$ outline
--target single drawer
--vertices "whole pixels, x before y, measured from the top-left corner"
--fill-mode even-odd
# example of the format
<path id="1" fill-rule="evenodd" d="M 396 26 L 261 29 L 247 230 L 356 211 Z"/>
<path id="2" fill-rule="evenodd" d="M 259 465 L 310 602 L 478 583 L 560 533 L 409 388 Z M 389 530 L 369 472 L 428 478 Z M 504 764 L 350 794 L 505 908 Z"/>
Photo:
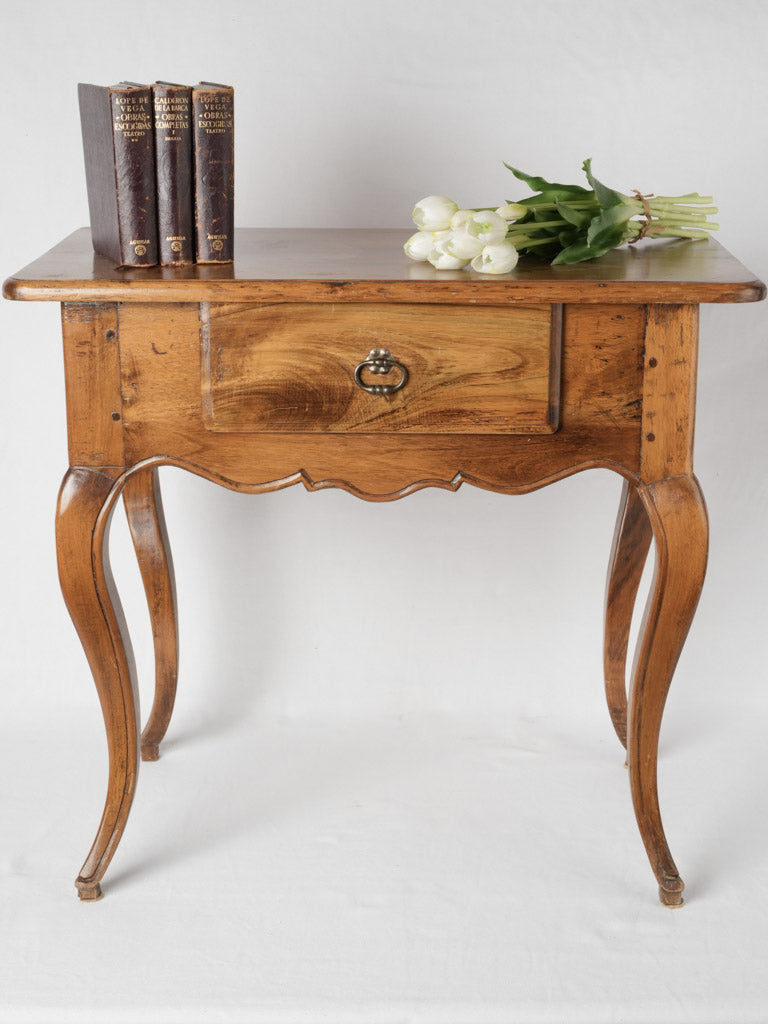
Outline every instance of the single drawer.
<path id="1" fill-rule="evenodd" d="M 202 390 L 204 421 L 209 430 L 232 432 L 286 432 L 470 434 L 553 433 L 558 427 L 562 307 L 549 304 L 514 305 L 509 307 L 358 303 L 280 303 L 267 305 L 201 304 Z"/>

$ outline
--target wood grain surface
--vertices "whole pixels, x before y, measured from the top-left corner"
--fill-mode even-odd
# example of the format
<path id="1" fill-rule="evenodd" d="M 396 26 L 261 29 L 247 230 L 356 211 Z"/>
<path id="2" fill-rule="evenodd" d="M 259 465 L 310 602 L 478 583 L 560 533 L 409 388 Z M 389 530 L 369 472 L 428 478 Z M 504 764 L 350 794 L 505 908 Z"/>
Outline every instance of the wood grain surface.
<path id="1" fill-rule="evenodd" d="M 109 759 L 106 801 L 94 842 L 76 881 L 79 897 L 90 902 L 102 896 L 100 883 L 124 830 L 135 792 L 139 763 L 139 700 L 132 646 L 110 567 L 108 544 L 109 529 L 118 473 L 90 468 L 68 470 L 60 490 L 56 520 L 57 553 L 60 583 L 65 601 L 87 657 L 100 700 L 105 726 Z"/>
<path id="2" fill-rule="evenodd" d="M 454 489 L 464 481 L 509 493 L 524 491 L 588 466 L 605 465 L 634 478 L 639 470 L 640 430 L 645 310 L 634 306 L 571 306 L 564 311 L 559 429 L 553 434 L 470 434 L 389 432 L 372 427 L 366 432 L 221 432 L 209 430 L 205 408 L 205 342 L 201 344 L 200 311 L 197 305 L 129 303 L 120 308 L 120 341 L 126 465 L 163 455 L 236 489 L 270 490 L 301 481 L 309 490 L 336 486 L 372 500 L 391 500 L 428 485 Z"/>
<path id="3" fill-rule="evenodd" d="M 603 303 L 739 302 L 760 300 L 766 288 L 715 240 L 649 240 L 614 250 L 600 259 L 571 266 L 551 267 L 533 257 L 524 257 L 512 273 L 498 276 L 478 274 L 471 270 L 438 271 L 426 263 L 413 263 L 402 251 L 409 229 L 267 229 L 245 228 L 236 231 L 235 264 L 177 268 L 121 268 L 93 252 L 88 228 L 74 232 L 48 253 L 5 281 L 3 293 L 7 298 L 29 300 L 142 302 L 401 301 L 405 302 L 506 304 L 513 301 Z"/>
<path id="4" fill-rule="evenodd" d="M 70 465 L 88 465 L 120 467 L 124 465 L 118 332 L 118 309 L 114 304 L 90 303 L 69 303 L 62 306 L 69 457 Z"/>
<path id="5" fill-rule="evenodd" d="M 144 761 L 158 760 L 159 747 L 170 722 L 176 695 L 179 655 L 175 575 L 164 514 L 158 474 L 154 468 L 127 478 L 122 492 L 127 519 L 144 587 L 151 625 L 155 658 L 155 691 L 150 715 L 141 735 L 141 756 Z"/>
<path id="6" fill-rule="evenodd" d="M 342 304 L 286 303 L 265 305 L 202 304 L 201 321 L 203 344 L 203 396 L 207 424 L 212 430 L 258 432 L 354 432 L 389 431 L 417 433 L 552 433 L 557 427 L 561 339 L 560 307 L 521 304 L 506 308 L 369 303 Z M 371 395 L 354 382 L 355 369 L 376 348 L 387 349 L 406 371 L 406 385 L 390 395 Z M 366 368 L 360 375 L 362 384 L 400 382 L 403 371 L 397 368 L 378 376 Z"/>
<path id="7" fill-rule="evenodd" d="M 623 746 L 627 747 L 627 679 L 626 668 L 632 618 L 652 535 L 651 525 L 636 487 L 625 478 L 622 492 L 611 551 L 607 578 L 604 616 L 604 673 L 607 704 L 615 730 Z"/>

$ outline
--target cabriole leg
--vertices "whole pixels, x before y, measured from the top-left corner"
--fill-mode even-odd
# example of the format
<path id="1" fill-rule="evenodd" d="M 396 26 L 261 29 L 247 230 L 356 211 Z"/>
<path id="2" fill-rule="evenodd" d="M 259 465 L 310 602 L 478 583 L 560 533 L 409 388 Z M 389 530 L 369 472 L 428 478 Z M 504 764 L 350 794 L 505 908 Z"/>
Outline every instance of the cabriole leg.
<path id="1" fill-rule="evenodd" d="M 604 672 L 606 695 L 609 712 L 617 735 L 623 746 L 627 747 L 627 692 L 626 669 L 628 644 L 635 603 L 652 536 L 651 524 L 636 487 L 624 480 L 609 563 L 606 590 L 604 626 Z"/>
<path id="2" fill-rule="evenodd" d="M 628 763 L 633 803 L 639 827 L 651 865 L 658 881 L 661 902 L 668 906 L 682 906 L 683 885 L 668 846 L 661 821 L 657 784 L 657 758 L 660 727 L 668 689 L 697 605 L 704 579 L 707 559 L 708 531 L 706 508 L 697 480 L 693 476 L 684 475 L 664 479 L 638 489 L 652 527 L 656 550 L 656 562 L 653 583 L 640 633 L 633 671 L 629 705 L 628 742 Z"/>
<path id="3" fill-rule="evenodd" d="M 76 882 L 81 900 L 95 900 L 101 897 L 101 880 L 118 845 L 128 817 L 136 785 L 139 759 L 139 711 L 135 669 L 130 641 L 112 577 L 108 557 L 108 533 L 113 503 L 109 500 L 116 478 L 104 470 L 77 468 L 68 470 L 61 488 L 57 511 L 56 529 L 59 576 L 63 595 L 87 657 L 97 689 L 105 722 L 109 759 L 109 769 L 106 802 L 95 840 Z"/>
<path id="4" fill-rule="evenodd" d="M 175 583 L 173 566 L 164 515 L 157 469 L 149 469 L 134 475 L 127 480 L 123 492 L 126 513 L 146 594 L 152 629 L 156 669 L 154 699 L 150 715 L 141 737 L 141 756 L 144 761 L 158 760 L 159 745 L 168 728 L 175 701 L 178 672 L 178 636 Z"/>

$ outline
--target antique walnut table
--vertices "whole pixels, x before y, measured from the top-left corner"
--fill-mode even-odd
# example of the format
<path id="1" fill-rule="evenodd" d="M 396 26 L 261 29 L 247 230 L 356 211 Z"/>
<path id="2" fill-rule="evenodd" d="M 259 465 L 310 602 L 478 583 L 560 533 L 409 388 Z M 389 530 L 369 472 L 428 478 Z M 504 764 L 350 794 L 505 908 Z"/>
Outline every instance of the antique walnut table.
<path id="1" fill-rule="evenodd" d="M 647 241 L 570 268 L 524 261 L 509 275 L 490 277 L 410 263 L 402 253 L 403 231 L 347 230 L 240 230 L 234 266 L 130 270 L 93 254 L 88 230 L 78 231 L 4 284 L 6 298 L 62 303 L 69 457 L 57 511 L 57 548 L 62 592 L 88 658 L 103 709 L 109 754 L 108 794 L 97 835 L 76 883 L 82 900 L 101 896 L 100 883 L 125 828 L 141 759 L 155 761 L 175 700 L 178 649 L 173 575 L 158 485 L 158 466 L 178 466 L 237 491 L 264 492 L 301 483 L 309 490 L 338 486 L 366 500 L 393 500 L 429 485 L 455 491 L 463 482 L 510 495 L 530 491 L 589 467 L 606 467 L 623 476 L 624 486 L 609 564 L 605 610 L 605 684 L 612 723 L 627 752 L 633 805 L 663 904 L 681 905 L 683 885 L 663 832 L 657 793 L 657 748 L 665 697 L 703 585 L 708 538 L 705 503 L 692 467 L 699 303 L 759 301 L 766 288 L 716 242 Z M 132 649 L 108 565 L 108 523 L 122 496 L 150 607 L 155 642 L 156 684 L 153 708 L 141 732 Z M 655 570 L 627 692 L 625 674 L 631 614 L 651 539 L 655 540 Z"/>

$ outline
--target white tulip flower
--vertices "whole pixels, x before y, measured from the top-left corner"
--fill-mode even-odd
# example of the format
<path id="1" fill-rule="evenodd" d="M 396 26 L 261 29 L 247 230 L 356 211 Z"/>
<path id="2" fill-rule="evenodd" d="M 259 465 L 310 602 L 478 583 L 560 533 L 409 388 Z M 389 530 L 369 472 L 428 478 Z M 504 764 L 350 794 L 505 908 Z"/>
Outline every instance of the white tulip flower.
<path id="1" fill-rule="evenodd" d="M 457 257 L 447 250 L 447 246 L 450 242 L 450 238 L 443 238 L 436 241 L 432 249 L 428 258 L 433 267 L 440 270 L 445 270 L 462 269 L 469 265 L 470 260 L 466 258 Z"/>
<path id="2" fill-rule="evenodd" d="M 412 212 L 412 218 L 417 227 L 421 230 L 430 231 L 446 230 L 450 227 L 451 218 L 458 210 L 457 204 L 447 197 L 434 195 L 426 197 L 418 202 Z"/>
<path id="3" fill-rule="evenodd" d="M 465 229 L 473 236 L 487 246 L 499 243 L 505 239 L 507 231 L 507 221 L 497 213 L 491 210 L 482 210 L 484 211 L 473 212 L 470 218 L 465 222 Z"/>
<path id="4" fill-rule="evenodd" d="M 450 225 L 451 229 L 457 230 L 465 226 L 468 219 L 472 216 L 475 211 L 468 209 L 458 209 L 451 218 Z"/>
<path id="5" fill-rule="evenodd" d="M 518 252 L 511 241 L 506 240 L 499 243 L 485 246 L 481 254 L 471 260 L 471 267 L 476 271 L 489 274 L 505 274 L 512 270 L 518 262 Z"/>
<path id="6" fill-rule="evenodd" d="M 528 211 L 524 205 L 516 203 L 508 203 L 498 208 L 495 212 L 507 222 L 515 221 L 523 217 Z"/>
<path id="7" fill-rule="evenodd" d="M 409 237 L 405 243 L 403 248 L 406 255 L 410 258 L 417 261 L 426 261 L 433 246 L 435 241 L 433 232 L 427 231 L 419 231 Z"/>
<path id="8" fill-rule="evenodd" d="M 451 255 L 461 259 L 471 260 L 482 252 L 484 246 L 483 242 L 469 233 L 464 226 L 452 231 L 449 235 L 444 244 L 445 251 Z"/>

